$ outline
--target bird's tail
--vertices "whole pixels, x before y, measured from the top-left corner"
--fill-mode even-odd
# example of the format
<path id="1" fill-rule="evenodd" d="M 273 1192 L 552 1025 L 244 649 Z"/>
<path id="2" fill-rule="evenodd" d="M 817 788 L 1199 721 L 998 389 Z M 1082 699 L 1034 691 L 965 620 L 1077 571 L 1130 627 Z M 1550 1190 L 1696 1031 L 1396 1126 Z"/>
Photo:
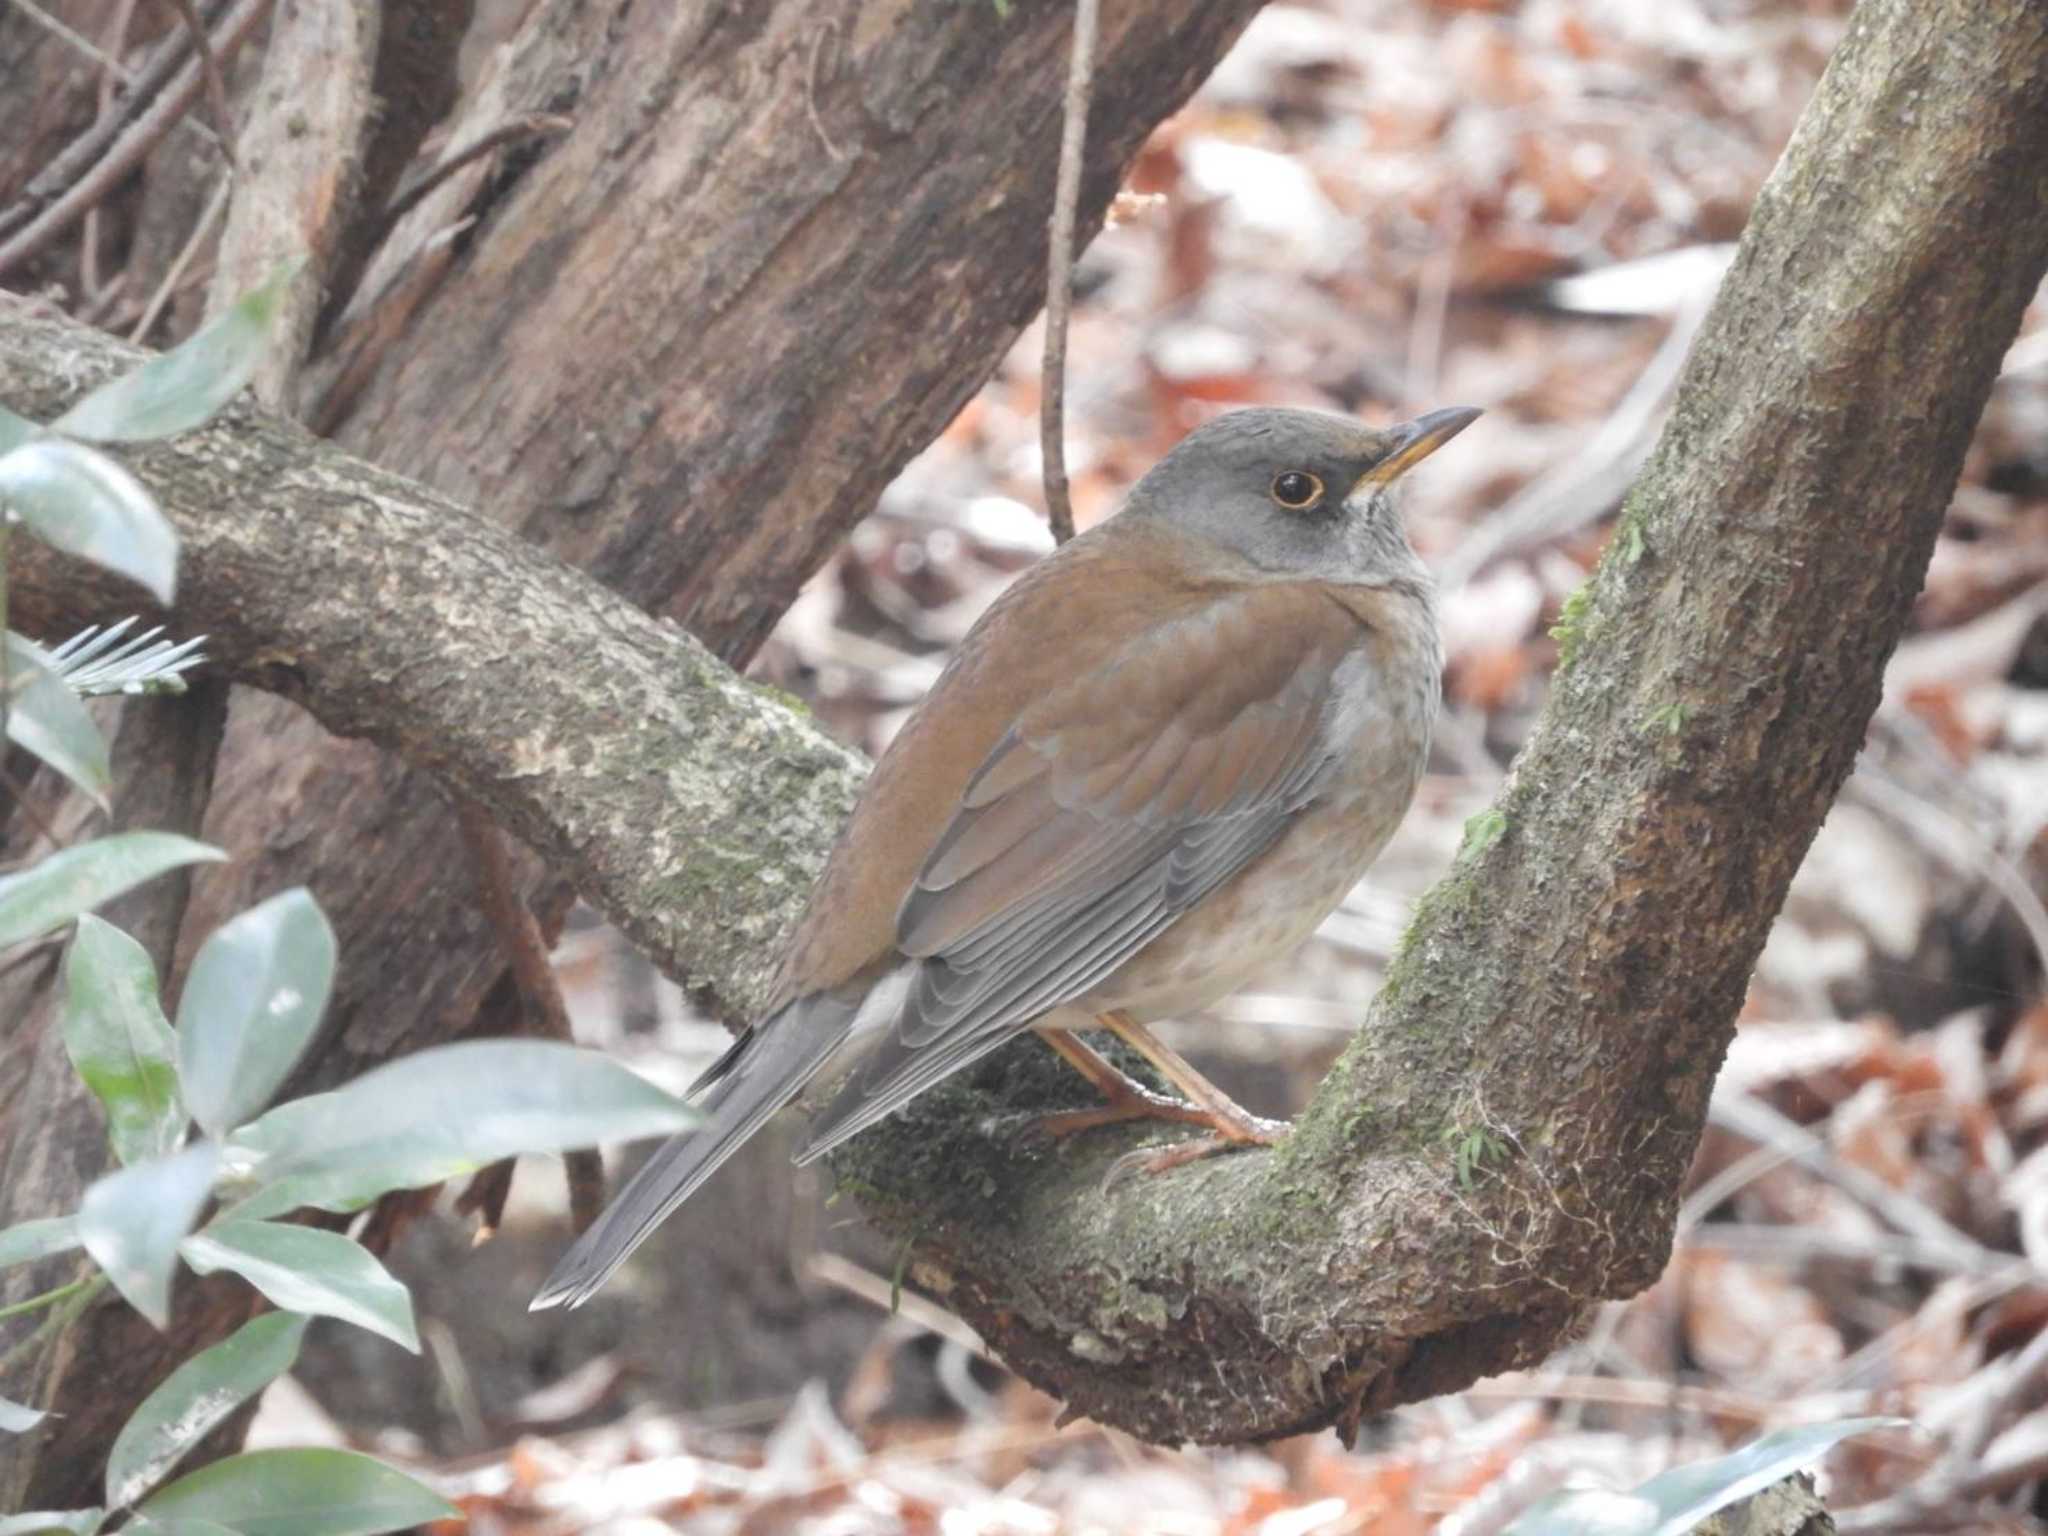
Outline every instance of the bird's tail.
<path id="1" fill-rule="evenodd" d="M 563 1257 L 530 1303 L 530 1310 L 579 1305 L 593 1295 L 654 1229 L 786 1103 L 847 1035 L 855 1009 L 829 994 L 814 994 L 786 1006 L 751 1030 L 708 1076 L 717 1079 L 704 1103 L 705 1123 L 664 1143 Z"/>

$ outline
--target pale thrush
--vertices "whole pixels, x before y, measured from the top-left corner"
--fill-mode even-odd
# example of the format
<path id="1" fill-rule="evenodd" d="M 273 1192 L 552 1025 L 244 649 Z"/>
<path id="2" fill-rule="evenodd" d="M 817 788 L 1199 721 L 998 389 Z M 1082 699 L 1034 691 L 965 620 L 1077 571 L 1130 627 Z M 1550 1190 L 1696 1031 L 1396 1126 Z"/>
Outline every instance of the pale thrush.
<path id="1" fill-rule="evenodd" d="M 767 1118 L 799 1095 L 822 1104 L 799 1162 L 821 1155 L 1025 1030 L 1034 1028 L 1102 1092 L 1104 1105 L 1051 1119 L 1057 1133 L 1142 1115 L 1193 1121 L 1214 1129 L 1193 1151 L 1273 1137 L 1144 1028 L 1214 1002 L 1306 939 L 1365 871 L 1402 818 L 1422 772 L 1438 703 L 1441 653 L 1429 573 L 1407 543 L 1388 489 L 1479 414 L 1456 407 L 1385 430 L 1302 409 L 1245 409 L 1193 431 L 1137 484 L 1120 510 L 1018 578 L 972 630 L 875 768 L 782 959 L 770 1009 L 698 1082 L 705 1123 L 661 1147 L 557 1266 L 533 1305 L 579 1304 Z M 1099 1026 L 1120 1034 L 1188 1098 L 1186 1105 L 1139 1088 L 1070 1031 Z"/>

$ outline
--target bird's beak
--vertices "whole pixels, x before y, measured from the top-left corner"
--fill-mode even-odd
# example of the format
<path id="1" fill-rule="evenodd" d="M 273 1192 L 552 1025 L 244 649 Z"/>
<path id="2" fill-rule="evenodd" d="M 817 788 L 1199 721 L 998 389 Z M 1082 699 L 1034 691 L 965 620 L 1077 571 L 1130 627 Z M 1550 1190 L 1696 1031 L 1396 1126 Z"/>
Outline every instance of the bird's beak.
<path id="1" fill-rule="evenodd" d="M 1394 445 L 1384 458 L 1362 477 L 1360 485 L 1366 487 L 1383 487 L 1392 483 L 1455 436 L 1483 413 L 1480 409 L 1468 407 L 1453 407 L 1432 411 L 1388 430 Z"/>

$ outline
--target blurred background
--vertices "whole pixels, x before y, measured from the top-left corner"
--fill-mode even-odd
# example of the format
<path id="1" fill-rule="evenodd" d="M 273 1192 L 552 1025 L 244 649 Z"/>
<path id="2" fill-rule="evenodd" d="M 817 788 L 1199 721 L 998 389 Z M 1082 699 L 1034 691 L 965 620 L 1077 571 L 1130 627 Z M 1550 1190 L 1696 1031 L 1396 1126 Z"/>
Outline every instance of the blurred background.
<path id="1" fill-rule="evenodd" d="M 268 1397 L 251 1443 L 354 1443 L 418 1465 L 464 1503 L 474 1532 L 1149 1532 L 1212 1536 L 1491 1531 L 1566 1478 L 1627 1484 L 1782 1426 L 1866 1413 L 1904 1414 L 1920 1427 L 1858 1440 L 1828 1458 L 1822 1486 L 1846 1529 L 2041 1529 L 2048 1458 L 2048 1005 L 2048 841 L 2048 304 L 2037 303 L 1991 400 L 1860 767 L 1807 861 L 1754 980 L 1664 1278 L 1541 1368 L 1373 1421 L 1353 1453 L 1327 1435 L 1230 1453 L 1160 1451 L 1077 1421 L 988 1362 L 970 1330 L 908 1290 L 892 1308 L 896 1261 L 767 1134 L 584 1311 L 528 1318 L 524 1302 L 568 1236 L 559 1167 L 524 1167 L 504 1229 L 482 1247 L 452 1214 L 417 1224 L 390 1261 L 415 1291 L 426 1348 L 417 1359 L 360 1331 L 319 1324 L 297 1373 Z M 1545 700 L 1558 607 L 1595 563 L 1751 205 L 1847 19 L 1838 0 L 1307 0 L 1269 6 L 1191 106 L 1157 133 L 1107 228 L 1079 262 L 1066 400 L 1075 507 L 1086 527 L 1190 427 L 1237 403 L 1308 404 L 1385 422 L 1455 403 L 1488 413 L 1408 489 L 1409 531 L 1444 583 L 1447 709 L 1430 773 L 1399 839 L 1303 954 L 1173 1036 L 1253 1109 L 1291 1114 L 1361 1019 L 1410 904 L 1448 864 L 1465 819 L 1487 803 Z M 1035 328 L 800 598 L 755 666 L 848 741 L 876 754 L 1002 585 L 1046 551 L 1037 438 L 1040 334 Z M 579 920 L 557 954 L 580 1034 L 680 1088 L 725 1040 L 604 927 Z"/>

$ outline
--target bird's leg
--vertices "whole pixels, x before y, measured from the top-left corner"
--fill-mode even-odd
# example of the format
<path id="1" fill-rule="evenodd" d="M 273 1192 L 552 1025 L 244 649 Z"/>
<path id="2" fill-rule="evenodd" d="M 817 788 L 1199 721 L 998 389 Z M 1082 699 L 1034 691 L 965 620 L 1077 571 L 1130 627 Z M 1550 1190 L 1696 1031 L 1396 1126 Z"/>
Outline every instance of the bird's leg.
<path id="1" fill-rule="evenodd" d="M 1037 1034 L 1090 1084 L 1106 1102 L 1097 1108 L 1049 1114 L 1032 1122 L 1032 1131 L 1056 1138 L 1135 1119 L 1156 1119 L 1210 1125 L 1209 1117 L 1199 1108 L 1157 1095 L 1133 1081 L 1075 1033 L 1060 1028 L 1041 1028 Z"/>
<path id="2" fill-rule="evenodd" d="M 1039 1034 L 1108 1101 L 1099 1108 L 1042 1117 L 1035 1128 L 1055 1137 L 1142 1117 L 1206 1126 L 1215 1134 L 1138 1157 L 1135 1168 L 1156 1173 L 1237 1145 L 1272 1145 L 1285 1134 L 1287 1126 L 1255 1118 L 1207 1081 L 1191 1064 L 1127 1014 L 1113 1011 L 1100 1015 L 1100 1021 L 1152 1063 L 1190 1102 L 1183 1103 L 1161 1097 L 1138 1085 L 1077 1036 L 1065 1030 L 1041 1029 Z"/>
<path id="3" fill-rule="evenodd" d="M 1117 1010 L 1100 1015 L 1101 1023 L 1151 1062 L 1188 1100 L 1204 1112 L 1201 1122 L 1210 1126 L 1226 1143 L 1272 1145 L 1283 1137 L 1288 1126 L 1252 1116 L 1199 1073 L 1192 1064 L 1129 1015 Z"/>

